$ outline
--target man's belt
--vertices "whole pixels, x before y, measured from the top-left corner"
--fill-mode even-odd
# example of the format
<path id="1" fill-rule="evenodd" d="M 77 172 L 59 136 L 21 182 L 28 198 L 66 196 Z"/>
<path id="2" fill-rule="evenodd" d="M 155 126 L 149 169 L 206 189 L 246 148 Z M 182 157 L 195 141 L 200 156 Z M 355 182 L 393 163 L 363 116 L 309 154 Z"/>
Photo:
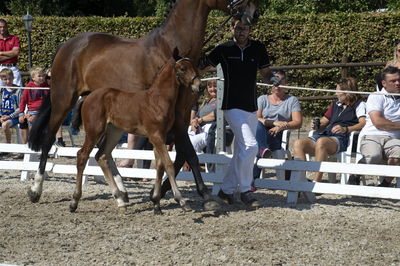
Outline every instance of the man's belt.
<path id="1" fill-rule="evenodd" d="M 12 67 L 16 66 L 16 63 L 5 64 L 1 64 L 0 62 L 0 66 L 5 67 Z"/>

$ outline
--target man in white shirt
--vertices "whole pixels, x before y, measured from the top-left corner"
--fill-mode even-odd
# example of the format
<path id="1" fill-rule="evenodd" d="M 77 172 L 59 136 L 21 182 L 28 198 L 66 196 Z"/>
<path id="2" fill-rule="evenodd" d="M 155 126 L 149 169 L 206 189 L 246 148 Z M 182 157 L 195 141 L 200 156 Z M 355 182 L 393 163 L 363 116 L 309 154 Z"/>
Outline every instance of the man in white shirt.
<path id="1" fill-rule="evenodd" d="M 400 165 L 400 96 L 371 94 L 368 98 L 366 105 L 367 113 L 368 114 L 365 127 L 362 130 L 360 134 L 361 139 L 360 150 L 363 157 L 358 163 L 376 164 Z M 400 93 L 400 70 L 392 66 L 385 68 L 382 74 L 383 78 L 382 82 L 383 88 L 381 92 L 386 93 Z M 386 177 L 379 186 L 385 187 L 389 187 L 394 177 Z"/>

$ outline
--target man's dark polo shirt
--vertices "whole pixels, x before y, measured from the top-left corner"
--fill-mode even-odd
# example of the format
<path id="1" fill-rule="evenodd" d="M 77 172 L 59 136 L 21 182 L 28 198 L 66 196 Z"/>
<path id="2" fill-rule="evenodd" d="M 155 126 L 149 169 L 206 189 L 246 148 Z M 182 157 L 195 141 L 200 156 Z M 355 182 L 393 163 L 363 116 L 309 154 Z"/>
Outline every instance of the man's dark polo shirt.
<path id="1" fill-rule="evenodd" d="M 233 41 L 230 41 L 223 44 L 219 45 L 209 54 L 208 59 L 209 63 L 215 67 L 220 63 L 222 67 L 224 75 L 224 93 L 222 107 L 223 110 L 232 109 L 236 108 L 250 112 L 253 112 L 257 110 L 256 92 L 256 82 L 257 70 L 270 66 L 269 59 L 264 45 L 258 41 L 250 40 L 248 45 L 242 49 Z"/>

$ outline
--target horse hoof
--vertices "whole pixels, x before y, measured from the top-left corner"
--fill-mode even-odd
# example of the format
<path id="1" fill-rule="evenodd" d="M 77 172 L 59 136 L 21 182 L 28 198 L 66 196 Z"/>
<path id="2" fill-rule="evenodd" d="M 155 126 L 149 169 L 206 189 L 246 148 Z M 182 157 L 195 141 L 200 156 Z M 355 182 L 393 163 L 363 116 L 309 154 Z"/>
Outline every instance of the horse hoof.
<path id="1" fill-rule="evenodd" d="M 187 204 L 185 204 L 181 206 L 183 210 L 183 211 L 188 212 L 192 211 L 192 208 Z"/>
<path id="2" fill-rule="evenodd" d="M 203 205 L 203 208 L 208 211 L 218 210 L 222 207 L 221 206 L 217 201 L 213 200 L 207 200 L 209 201 L 205 201 Z"/>
<path id="3" fill-rule="evenodd" d="M 128 212 L 127 211 L 127 206 L 119 206 L 118 208 L 119 212 L 124 213 Z"/>
<path id="4" fill-rule="evenodd" d="M 128 204 L 129 200 L 128 192 L 123 192 L 122 195 L 122 199 L 126 204 L 127 202 Z"/>
<path id="5" fill-rule="evenodd" d="M 40 200 L 41 194 L 40 194 L 29 189 L 27 194 L 28 194 L 29 197 L 32 203 L 36 203 Z"/>
<path id="6" fill-rule="evenodd" d="M 160 208 L 155 208 L 154 211 L 154 215 L 162 215 L 163 214 Z"/>
<path id="7" fill-rule="evenodd" d="M 74 213 L 76 210 L 78 205 L 76 204 L 71 203 L 69 207 L 71 213 Z"/>

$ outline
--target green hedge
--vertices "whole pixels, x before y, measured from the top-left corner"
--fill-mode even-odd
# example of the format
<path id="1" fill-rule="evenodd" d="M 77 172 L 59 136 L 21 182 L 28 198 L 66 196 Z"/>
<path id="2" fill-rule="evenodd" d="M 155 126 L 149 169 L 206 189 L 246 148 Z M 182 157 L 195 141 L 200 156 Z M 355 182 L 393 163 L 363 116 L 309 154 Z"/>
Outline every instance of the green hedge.
<path id="1" fill-rule="evenodd" d="M 361 13 L 356 14 L 301 15 L 262 17 L 253 29 L 252 37 L 263 41 L 266 45 L 274 66 L 285 65 L 308 64 L 340 63 L 343 57 L 347 57 L 350 62 L 383 62 L 391 59 L 393 55 L 393 45 L 400 40 L 400 13 Z M 106 32 L 131 38 L 137 38 L 145 34 L 162 22 L 161 18 L 130 18 L 126 17 L 108 18 L 97 17 L 75 18 L 53 17 L 36 17 L 33 26 L 32 36 L 33 56 L 33 64 L 49 67 L 54 53 L 58 45 L 81 32 L 92 31 Z M 334 89 L 336 81 L 340 79 L 340 67 L 330 69 L 294 70 L 288 71 L 290 85 Z M 27 37 L 21 17 L 7 16 L 5 18 L 9 23 L 10 32 L 19 36 L 22 42 L 22 49 L 19 66 L 23 71 L 27 71 Z M 382 69 L 378 67 L 358 67 L 350 70 L 350 75 L 358 79 L 361 91 L 374 91 L 374 76 Z M 302 102 L 306 115 L 321 115 L 327 103 L 322 101 Z M 212 46 L 231 37 L 228 26 L 206 46 Z M 207 34 L 219 26 L 225 18 L 213 18 L 209 19 Z M 320 93 L 294 90 L 289 93 L 299 96 L 326 95 L 326 93 Z M 266 89 L 260 88 L 259 93 L 263 93 Z"/>

